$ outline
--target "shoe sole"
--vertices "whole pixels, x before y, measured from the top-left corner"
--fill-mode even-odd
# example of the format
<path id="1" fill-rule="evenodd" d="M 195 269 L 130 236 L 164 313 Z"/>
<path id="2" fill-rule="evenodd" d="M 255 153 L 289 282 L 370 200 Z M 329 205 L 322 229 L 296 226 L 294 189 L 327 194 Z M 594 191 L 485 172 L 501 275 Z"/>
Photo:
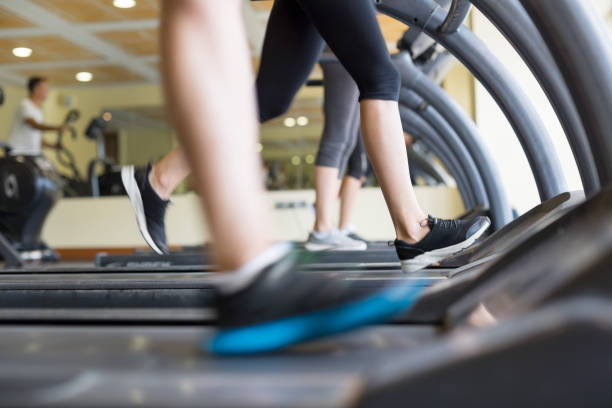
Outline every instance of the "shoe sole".
<path id="1" fill-rule="evenodd" d="M 491 224 L 490 220 L 486 220 L 488 221 L 477 231 L 464 241 L 454 245 L 427 252 L 409 260 L 404 260 L 400 261 L 402 270 L 405 273 L 412 273 L 420 270 L 432 264 L 443 260 L 450 256 L 455 254 L 469 247 L 487 231 Z"/>
<path id="2" fill-rule="evenodd" d="M 427 287 L 416 282 L 410 285 L 404 284 L 393 287 L 359 301 L 333 308 L 307 314 L 240 328 L 222 330 L 213 337 L 212 341 L 205 339 L 201 347 L 210 352 L 220 355 L 240 355 L 270 352 L 301 342 L 344 332 L 366 325 L 384 322 L 413 305 Z"/>
<path id="3" fill-rule="evenodd" d="M 367 245 L 365 242 L 363 245 L 355 246 L 339 246 L 328 244 L 321 244 L 311 243 L 307 242 L 303 247 L 308 251 L 314 252 L 325 251 L 363 251 L 367 249 Z"/>
<path id="4" fill-rule="evenodd" d="M 164 253 L 157 245 L 149 233 L 147 226 L 142 197 L 135 179 L 135 170 L 134 166 L 124 166 L 121 171 L 121 176 L 123 184 L 129 198 L 131 204 L 136 216 L 137 225 L 142 236 L 148 245 L 159 255 L 163 255 Z"/>

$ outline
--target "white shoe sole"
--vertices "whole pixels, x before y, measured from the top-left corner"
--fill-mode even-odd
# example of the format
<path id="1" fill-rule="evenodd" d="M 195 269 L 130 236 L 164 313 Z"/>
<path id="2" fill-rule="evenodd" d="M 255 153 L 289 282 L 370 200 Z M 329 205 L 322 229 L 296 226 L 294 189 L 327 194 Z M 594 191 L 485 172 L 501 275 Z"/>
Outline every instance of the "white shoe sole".
<path id="1" fill-rule="evenodd" d="M 146 242 L 157 254 L 162 255 L 163 251 L 158 247 L 152 238 L 148 230 L 146 220 L 142 198 L 137 184 L 135 178 L 135 170 L 134 166 L 124 166 L 121 171 L 121 175 L 122 181 L 136 216 L 137 225 L 142 236 Z"/>
<path id="2" fill-rule="evenodd" d="M 427 252 L 409 260 L 404 260 L 400 261 L 402 270 L 405 273 L 412 273 L 420 270 L 434 263 L 438 262 L 467 248 L 474 244 L 474 242 L 482 236 L 490 226 L 490 221 L 487 221 L 479 230 L 463 242 L 450 246 Z"/>
<path id="3" fill-rule="evenodd" d="M 304 246 L 307 251 L 315 252 L 322 251 L 363 251 L 367 249 L 367 245 L 364 241 L 363 245 L 347 246 L 341 246 L 329 244 L 319 244 L 307 242 Z"/>

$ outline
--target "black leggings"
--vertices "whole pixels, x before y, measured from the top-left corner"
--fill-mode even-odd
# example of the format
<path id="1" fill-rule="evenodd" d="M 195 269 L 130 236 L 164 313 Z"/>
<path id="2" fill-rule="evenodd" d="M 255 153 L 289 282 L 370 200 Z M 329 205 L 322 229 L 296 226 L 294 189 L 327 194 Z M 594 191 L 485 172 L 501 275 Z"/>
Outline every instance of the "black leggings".
<path id="1" fill-rule="evenodd" d="M 319 147 L 316 163 L 319 166 L 334 167 L 339 170 L 338 177 L 342 178 L 345 168 L 347 175 L 357 179 L 367 176 L 369 163 L 360 131 L 360 114 L 357 96 L 359 92 L 355 83 L 343 66 L 338 62 L 320 62 L 323 71 L 325 124 Z"/>
<path id="2" fill-rule="evenodd" d="M 359 130 L 357 134 L 355 147 L 348 159 L 346 175 L 354 178 L 360 180 L 364 177 L 367 177 L 371 174 L 372 168 L 367 155 L 361 133 Z"/>
<path id="3" fill-rule="evenodd" d="M 368 99 L 397 100 L 399 96 L 400 78 L 397 70 L 392 63 L 377 20 L 374 6 L 372 0 L 276 0 L 272 9 L 266 31 L 258 76 L 256 82 L 260 120 L 264 122 L 285 113 L 298 90 L 306 81 L 318 59 L 325 41 L 357 84 L 359 91 L 359 100 Z"/>
<path id="4" fill-rule="evenodd" d="M 316 162 L 317 166 L 333 167 L 339 169 L 339 178 L 347 163 L 350 155 L 356 144 L 359 126 L 359 106 L 357 102 L 359 92 L 355 82 L 341 64 L 337 62 L 320 62 L 323 72 L 324 96 L 324 104 L 323 108 L 325 119 L 323 131 L 319 146 Z"/>

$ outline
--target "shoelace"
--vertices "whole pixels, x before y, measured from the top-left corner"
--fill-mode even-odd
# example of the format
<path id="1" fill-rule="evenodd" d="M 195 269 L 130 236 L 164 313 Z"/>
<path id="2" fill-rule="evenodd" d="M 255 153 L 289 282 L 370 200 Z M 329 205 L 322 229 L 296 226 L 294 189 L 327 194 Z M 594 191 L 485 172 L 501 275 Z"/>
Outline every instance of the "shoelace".
<path id="1" fill-rule="evenodd" d="M 440 227 L 441 228 L 447 230 L 456 230 L 460 228 L 459 221 L 460 220 L 452 219 L 437 219 L 437 223 Z"/>

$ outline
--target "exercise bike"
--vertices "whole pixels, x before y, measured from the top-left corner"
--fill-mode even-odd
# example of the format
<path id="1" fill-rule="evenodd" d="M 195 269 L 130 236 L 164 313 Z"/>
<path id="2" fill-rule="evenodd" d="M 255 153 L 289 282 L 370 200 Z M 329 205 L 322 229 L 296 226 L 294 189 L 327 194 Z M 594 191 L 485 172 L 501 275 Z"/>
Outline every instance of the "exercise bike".
<path id="1" fill-rule="evenodd" d="M 49 247 L 41 238 L 42 227 L 50 211 L 61 196 L 62 181 L 51 162 L 43 156 L 12 155 L 10 146 L 3 142 L 0 147 L 4 150 L 4 157 L 0 157 L 0 253 L 6 267 L 22 266 L 27 262 L 57 262 L 60 258 L 56 251 Z M 78 111 L 71 112 L 67 117 L 66 123 L 78 120 Z"/>

